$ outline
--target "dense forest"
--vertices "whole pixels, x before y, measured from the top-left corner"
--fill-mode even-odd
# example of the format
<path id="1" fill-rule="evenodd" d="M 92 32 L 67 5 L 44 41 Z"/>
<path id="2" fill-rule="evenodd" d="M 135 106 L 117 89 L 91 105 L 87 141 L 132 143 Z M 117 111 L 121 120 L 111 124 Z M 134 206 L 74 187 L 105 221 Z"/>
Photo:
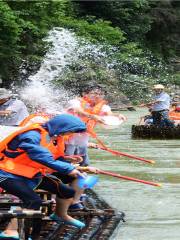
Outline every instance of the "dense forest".
<path id="1" fill-rule="evenodd" d="M 0 1 L 0 77 L 3 83 L 2 86 L 9 86 L 13 81 L 18 84 L 22 84 L 22 79 L 19 74 L 22 67 L 25 67 L 29 73 L 37 70 L 49 46 L 43 40 L 46 36 L 49 30 L 55 27 L 62 27 L 70 29 L 90 43 L 103 45 L 103 48 L 117 63 L 115 72 L 107 73 L 104 68 L 103 64 L 93 64 L 93 60 L 88 60 L 85 67 L 88 71 L 82 76 L 89 81 L 92 77 L 88 72 L 90 68 L 94 73 L 93 78 L 108 85 L 109 73 L 113 82 L 120 87 L 128 96 L 132 94 L 134 86 L 130 87 L 132 81 L 138 75 L 138 82 L 144 82 L 148 85 L 157 79 L 162 83 L 170 83 L 180 85 L 180 75 L 178 65 L 180 58 L 179 53 L 180 45 L 179 41 L 180 35 L 180 1 L 172 0 L 162 0 L 156 1 L 144 0 L 122 1 L 72 1 L 68 0 L 46 1 Z M 72 77 L 71 73 L 57 83 L 62 84 L 70 77 L 75 82 L 79 76 L 80 63 L 71 68 L 76 70 Z M 112 55 L 109 49 L 116 49 Z M 147 79 L 143 78 L 145 74 Z M 131 80 L 128 85 L 129 78 Z"/>

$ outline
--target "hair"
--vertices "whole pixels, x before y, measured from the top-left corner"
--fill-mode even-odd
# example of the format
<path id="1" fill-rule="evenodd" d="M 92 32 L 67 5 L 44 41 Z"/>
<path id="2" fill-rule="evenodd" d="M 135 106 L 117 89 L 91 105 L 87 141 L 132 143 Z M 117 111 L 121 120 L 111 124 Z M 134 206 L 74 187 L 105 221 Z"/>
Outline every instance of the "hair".
<path id="1" fill-rule="evenodd" d="M 88 131 L 86 129 L 82 129 L 80 130 L 75 131 L 73 132 L 72 130 L 72 133 L 81 133 Z"/>
<path id="2" fill-rule="evenodd" d="M 83 91 L 84 93 L 88 93 L 96 89 L 97 89 L 106 94 L 106 90 L 100 85 L 96 83 L 94 84 L 91 83 L 91 85 L 88 85 L 84 87 Z"/>

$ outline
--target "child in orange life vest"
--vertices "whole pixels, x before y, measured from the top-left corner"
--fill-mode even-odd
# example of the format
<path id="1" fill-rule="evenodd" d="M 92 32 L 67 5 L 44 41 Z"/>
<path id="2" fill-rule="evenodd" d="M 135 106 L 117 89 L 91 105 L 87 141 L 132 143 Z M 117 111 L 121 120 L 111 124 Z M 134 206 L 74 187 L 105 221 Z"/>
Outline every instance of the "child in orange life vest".
<path id="1" fill-rule="evenodd" d="M 97 123 L 105 123 L 101 116 L 109 115 L 113 115 L 113 114 L 109 105 L 108 106 L 105 100 L 104 101 L 104 97 L 105 91 L 98 85 L 94 85 L 88 87 L 84 90 L 83 97 L 74 99 L 70 101 L 69 100 L 69 105 L 67 108 L 67 112 L 77 116 L 81 118 L 86 124 L 89 131 L 92 132 Z M 83 161 L 81 165 L 85 166 L 89 165 L 89 161 L 87 149 L 87 146 L 90 145 L 90 147 L 96 147 L 96 144 L 88 143 L 89 139 L 89 137 L 88 133 L 82 133 L 78 134 L 74 134 L 73 137 L 69 139 L 66 143 L 66 149 L 65 153 L 68 155 L 79 154 L 79 155 L 83 155 Z M 126 119 L 124 115 L 119 115 L 119 119 L 120 118 L 124 120 Z"/>
<path id="2" fill-rule="evenodd" d="M 79 175 L 83 176 L 83 174 L 77 170 L 69 163 L 62 161 L 64 158 L 57 155 L 56 148 L 54 145 L 54 137 L 66 134 L 70 132 L 80 132 L 86 130 L 86 125 L 78 118 L 67 114 L 63 114 L 55 117 L 43 125 L 41 126 L 36 124 L 20 130 L 14 133 L 1 142 L 1 148 L 0 175 L 1 179 L 0 186 L 11 194 L 12 194 L 20 198 L 23 202 L 25 208 L 36 210 L 40 208 L 41 202 L 41 198 L 32 190 L 35 188 L 40 188 L 51 192 L 58 195 L 61 208 L 59 211 L 59 216 L 63 219 L 65 223 L 73 225 L 79 228 L 85 227 L 84 223 L 70 217 L 67 213 L 70 204 L 72 203 L 75 192 L 72 188 L 63 184 L 57 179 L 52 178 L 49 174 L 56 171 L 64 175 L 76 177 Z M 0 234 L 0 238 L 4 238 L 10 235 L 18 239 L 17 231 L 8 229 L 6 231 Z M 55 161 L 55 155 L 58 161 Z"/>
<path id="3" fill-rule="evenodd" d="M 37 124 L 42 124 L 46 122 L 52 118 L 52 115 L 43 113 L 44 112 L 36 112 L 38 113 L 31 114 L 22 121 L 19 125 L 19 127 L 26 127 L 32 124 L 39 123 Z M 63 157 L 68 161 L 72 163 L 79 163 L 83 161 L 82 157 L 78 155 L 69 156 L 65 156 L 64 153 L 64 148 L 63 151 L 61 151 Z M 67 142 L 70 136 L 66 135 L 66 136 L 61 137 L 61 142 L 63 141 L 64 143 L 65 139 Z M 72 135 L 71 133 L 70 135 Z"/>
<path id="4" fill-rule="evenodd" d="M 74 209 L 75 207 L 79 209 L 83 209 L 84 207 L 79 203 L 79 199 L 81 195 L 84 191 L 83 190 L 78 188 L 77 186 L 77 182 L 75 179 L 75 178 L 64 176 L 63 176 L 57 172 L 52 175 L 54 175 L 64 182 L 66 184 L 71 184 L 71 185 L 75 191 L 75 195 L 73 199 L 73 201 L 70 207 L 70 209 Z M 77 164 L 82 162 L 83 161 L 82 157 L 77 155 L 69 156 L 64 156 L 64 140 L 68 141 L 72 134 L 68 135 L 66 133 L 66 136 L 61 136 L 61 137 L 57 139 L 56 144 L 59 150 L 59 154 L 64 157 L 65 160 L 72 163 Z M 20 125 L 21 127 L 31 125 L 29 124 L 36 123 L 43 123 L 47 122 L 48 118 L 50 118 L 50 115 L 45 114 L 41 112 L 42 113 L 37 112 L 39 113 L 32 114 L 27 117 Z M 57 202 L 56 213 L 56 214 L 51 215 L 51 218 L 57 220 L 58 222 L 58 209 L 60 209 L 59 205 L 59 201 L 57 197 L 56 202 Z M 85 170 L 93 173 L 97 173 L 98 171 L 98 169 L 93 167 L 90 167 Z M 83 171 L 83 169 L 79 167 L 77 169 Z"/>
<path id="5" fill-rule="evenodd" d="M 71 187 L 75 190 L 75 194 L 72 203 L 69 208 L 69 209 L 74 210 L 75 208 L 79 210 L 85 208 L 79 202 L 80 195 L 81 196 L 84 192 L 84 190 L 79 188 L 77 184 L 76 178 L 67 176 L 63 176 L 63 174 L 58 174 L 60 173 L 56 172 L 52 174 L 64 182 L 63 183 L 67 184 L 71 184 Z M 75 133 L 71 133 L 58 137 L 56 141 L 56 145 L 58 149 L 58 155 L 63 156 L 64 159 L 72 164 L 74 163 L 75 165 L 81 163 L 83 160 L 81 156 L 75 155 L 71 156 L 71 155 L 64 156 L 64 140 L 68 141 L 69 138 Z M 37 114 L 32 114 L 24 120 L 21 124 L 22 127 L 23 125 L 27 126 L 34 122 L 35 123 L 40 123 L 47 122 L 47 117 L 48 119 L 47 113 L 46 115 L 41 113 L 35 113 Z M 59 220 L 58 215 L 60 215 L 59 210 L 59 208 L 61 212 L 60 204 L 61 206 L 61 201 L 59 204 L 59 200 L 57 197 L 56 202 L 57 202 L 56 211 L 50 217 L 54 220 Z M 91 167 L 84 168 L 77 165 L 76 169 L 83 171 L 94 173 L 98 173 L 99 170 L 96 168 L 91 166 Z"/>

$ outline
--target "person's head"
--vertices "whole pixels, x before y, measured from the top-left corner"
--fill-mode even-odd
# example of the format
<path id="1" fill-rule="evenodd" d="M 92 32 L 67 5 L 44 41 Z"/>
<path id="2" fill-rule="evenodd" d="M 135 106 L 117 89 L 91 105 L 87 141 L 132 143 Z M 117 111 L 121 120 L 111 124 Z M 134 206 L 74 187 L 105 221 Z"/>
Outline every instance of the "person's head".
<path id="1" fill-rule="evenodd" d="M 156 94 L 159 94 L 164 91 L 164 86 L 161 84 L 157 84 L 153 86 L 153 90 L 154 90 Z"/>
<path id="2" fill-rule="evenodd" d="M 180 96 L 179 95 L 175 95 L 173 98 L 174 103 L 175 102 L 179 102 L 180 100 Z"/>
<path id="3" fill-rule="evenodd" d="M 6 102 L 13 96 L 12 92 L 4 88 L 0 88 L 0 104 L 2 104 Z"/>
<path id="4" fill-rule="evenodd" d="M 106 92 L 100 85 L 92 85 L 94 86 L 90 86 L 84 89 L 83 96 L 87 96 L 91 101 L 96 103 L 102 100 L 102 98 L 103 100 Z"/>
<path id="5" fill-rule="evenodd" d="M 152 110 L 151 106 L 150 108 L 148 108 L 149 113 L 151 114 L 153 110 Z"/>
<path id="6" fill-rule="evenodd" d="M 49 134 L 52 138 L 54 136 L 67 135 L 71 133 L 75 133 L 84 132 L 86 131 L 86 126 L 85 124 L 81 119 L 70 114 L 60 114 L 51 119 L 42 126 L 47 129 L 49 133 Z"/>

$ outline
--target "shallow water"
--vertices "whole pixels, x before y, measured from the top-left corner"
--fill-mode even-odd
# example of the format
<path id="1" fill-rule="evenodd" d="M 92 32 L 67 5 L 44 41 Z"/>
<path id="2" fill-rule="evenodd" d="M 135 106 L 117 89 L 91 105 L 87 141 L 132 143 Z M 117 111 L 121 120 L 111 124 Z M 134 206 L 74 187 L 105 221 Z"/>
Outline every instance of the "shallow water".
<path id="1" fill-rule="evenodd" d="M 149 159 L 155 160 L 156 164 L 152 165 L 122 157 L 113 156 L 101 150 L 91 150 L 90 155 L 92 164 L 104 170 L 114 171 L 122 175 L 126 175 L 151 181 L 159 182 L 163 184 L 162 188 L 142 184 L 134 182 L 126 181 L 106 176 L 101 176 L 98 184 L 96 187 L 97 192 L 112 206 L 118 210 L 125 212 L 126 216 L 126 223 L 117 229 L 112 237 L 113 240 L 156 240 L 160 239 L 165 240 L 180 240 L 180 153 L 180 140 L 131 140 L 131 125 L 138 122 L 139 116 L 144 114 L 144 110 L 140 110 L 136 112 L 123 112 L 128 118 L 128 122 L 122 125 L 121 128 L 112 130 L 106 130 L 98 129 L 99 135 L 111 148 L 129 153 Z"/>

